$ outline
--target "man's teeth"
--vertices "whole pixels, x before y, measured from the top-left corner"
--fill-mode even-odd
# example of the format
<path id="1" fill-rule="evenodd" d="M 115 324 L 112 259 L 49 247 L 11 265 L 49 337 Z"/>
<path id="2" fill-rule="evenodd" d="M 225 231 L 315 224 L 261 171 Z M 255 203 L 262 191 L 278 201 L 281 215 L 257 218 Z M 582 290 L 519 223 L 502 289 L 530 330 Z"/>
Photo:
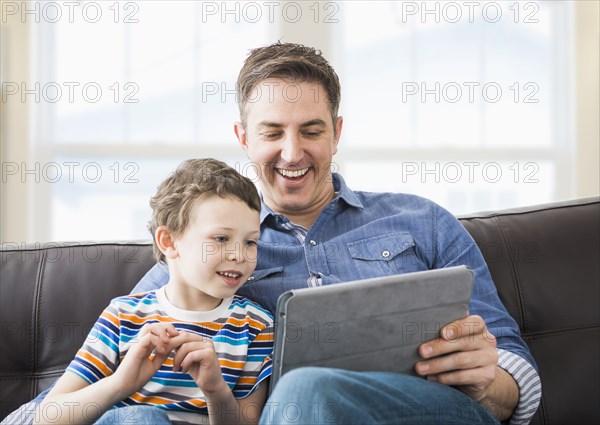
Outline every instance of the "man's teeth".
<path id="1" fill-rule="evenodd" d="M 295 170 L 278 169 L 278 172 L 282 175 L 286 177 L 297 178 L 295 177 L 300 177 L 304 175 L 308 172 L 309 168 L 303 168 L 305 169 Z"/>
<path id="2" fill-rule="evenodd" d="M 226 277 L 233 278 L 237 278 L 241 276 L 242 275 L 238 273 L 222 272 L 217 272 L 220 274 Z"/>

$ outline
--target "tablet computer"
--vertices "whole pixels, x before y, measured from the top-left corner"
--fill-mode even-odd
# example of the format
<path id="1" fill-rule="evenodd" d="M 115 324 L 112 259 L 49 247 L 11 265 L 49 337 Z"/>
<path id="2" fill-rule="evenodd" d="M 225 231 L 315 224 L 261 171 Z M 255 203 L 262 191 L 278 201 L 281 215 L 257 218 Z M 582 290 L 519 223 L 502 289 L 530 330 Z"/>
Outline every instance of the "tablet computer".
<path id="1" fill-rule="evenodd" d="M 298 367 L 311 366 L 331 367 L 359 371 L 391 371 L 415 375 L 414 366 L 420 359 L 418 348 L 421 343 L 438 337 L 442 327 L 451 322 L 466 317 L 473 285 L 473 272 L 465 266 L 452 267 L 355 281 L 312 288 L 304 288 L 285 292 L 278 299 L 275 321 L 275 343 L 273 357 L 273 371 L 270 388 L 273 389 L 282 375 Z"/>

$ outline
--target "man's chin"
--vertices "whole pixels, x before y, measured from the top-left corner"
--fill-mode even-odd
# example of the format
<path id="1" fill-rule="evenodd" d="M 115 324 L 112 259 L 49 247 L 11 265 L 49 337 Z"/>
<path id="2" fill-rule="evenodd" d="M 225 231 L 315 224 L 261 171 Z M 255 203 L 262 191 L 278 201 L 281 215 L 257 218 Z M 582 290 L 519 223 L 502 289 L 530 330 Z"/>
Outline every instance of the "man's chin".
<path id="1" fill-rule="evenodd" d="M 305 200 L 305 195 L 302 193 L 311 193 L 311 186 L 305 182 L 301 185 L 297 184 L 290 184 L 284 181 L 281 181 L 269 188 L 270 197 L 278 204 L 303 204 Z"/>
<path id="2" fill-rule="evenodd" d="M 303 198 L 298 200 L 299 196 L 294 196 L 293 199 L 280 199 L 280 202 L 277 204 L 278 208 L 278 212 L 294 216 L 302 216 L 310 212 L 312 206 L 308 200 Z"/>

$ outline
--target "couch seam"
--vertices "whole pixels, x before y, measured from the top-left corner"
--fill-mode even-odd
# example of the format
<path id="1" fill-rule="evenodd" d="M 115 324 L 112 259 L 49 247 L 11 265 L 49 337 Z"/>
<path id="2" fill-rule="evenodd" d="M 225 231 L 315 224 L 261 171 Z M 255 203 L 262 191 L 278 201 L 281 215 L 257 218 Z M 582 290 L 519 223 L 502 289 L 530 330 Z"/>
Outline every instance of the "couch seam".
<path id="1" fill-rule="evenodd" d="M 493 217 L 494 221 L 496 221 L 499 228 L 509 256 L 513 275 L 514 277 L 520 312 L 523 322 L 523 326 L 520 333 L 523 338 L 524 330 L 529 328 L 527 314 L 524 307 L 525 298 L 520 288 L 520 277 L 516 263 L 515 263 L 513 254 L 511 250 L 508 235 L 502 224 L 501 220 L 497 217 Z M 542 391 L 542 396 L 540 399 L 540 404 L 538 408 L 542 410 L 542 419 L 543 423 L 547 423 L 546 418 L 548 417 L 544 395 Z M 531 353 L 532 357 L 533 353 Z"/>
<path id="2" fill-rule="evenodd" d="M 43 277 L 45 272 L 47 252 L 43 249 L 36 278 L 36 283 L 33 296 L 32 320 L 33 332 L 31 332 L 32 353 L 31 355 L 32 367 L 34 374 L 37 369 L 38 343 L 39 315 L 39 311 L 41 299 L 41 289 L 43 282 Z M 36 394 L 36 381 L 32 380 L 32 386 L 30 389 L 32 399 Z"/>
<path id="3" fill-rule="evenodd" d="M 542 423 L 552 423 L 549 418 L 549 411 L 547 407 L 546 399 L 543 392 L 543 386 L 542 388 L 542 396 L 540 399 L 540 406 L 542 410 L 543 414 L 543 418 L 544 422 Z M 541 376 L 540 379 L 541 381 Z"/>
<path id="4" fill-rule="evenodd" d="M 542 383 L 542 396 L 540 399 L 540 403 L 537 410 L 532 417 L 532 419 L 536 417 L 535 416 L 539 414 L 540 420 L 542 424 L 546 424 L 547 422 L 545 419 L 547 415 L 545 398 L 544 396 L 543 385 L 543 381 Z M 528 346 L 528 347 L 533 358 L 536 359 L 536 357 L 534 354 L 534 350 L 533 348 Z M 539 369 L 539 365 L 538 364 L 537 369 L 538 377 L 540 377 L 540 382 L 541 378 Z"/>
<path id="5" fill-rule="evenodd" d="M 504 211 L 490 212 L 469 213 L 457 216 L 458 219 L 477 219 L 492 218 L 506 216 L 521 215 L 535 213 L 543 211 L 557 210 L 560 209 L 577 207 L 592 206 L 600 203 L 599 198 L 591 198 L 586 202 L 575 202 L 571 204 L 559 205 L 552 205 L 554 204 L 528 207 L 522 207 L 525 208 L 532 208 L 521 211 L 516 210 L 512 211 L 508 209 Z"/>
<path id="6" fill-rule="evenodd" d="M 15 372 L 6 375 L 0 374 L 0 380 L 20 380 L 27 379 L 36 380 L 42 378 L 49 377 L 53 377 L 57 375 L 62 375 L 66 369 L 67 366 L 64 368 L 49 371 L 37 373 L 23 373 Z"/>
<path id="7" fill-rule="evenodd" d="M 522 333 L 522 337 L 531 339 L 538 338 L 542 338 L 548 336 L 552 336 L 564 334 L 570 334 L 576 332 L 585 332 L 589 331 L 600 330 L 600 325 L 596 324 L 591 325 L 586 325 L 582 326 L 563 329 L 555 330 L 551 330 L 542 332 Z"/>
<path id="8" fill-rule="evenodd" d="M 152 241 L 139 243 L 131 242 L 123 242 L 115 241 L 113 242 L 91 242 L 87 243 L 83 242 L 72 242 L 50 243 L 36 247 L 38 246 L 27 247 L 29 246 L 13 248 L 5 244 L 4 245 L 0 244 L 0 251 L 7 252 L 23 252 L 40 251 L 44 252 L 50 249 L 58 249 L 94 246 L 117 246 L 121 247 L 132 246 L 137 247 L 152 246 Z"/>
<path id="9" fill-rule="evenodd" d="M 513 254 L 510 248 L 509 239 L 503 227 L 501 222 L 497 216 L 492 218 L 496 223 L 502 236 L 502 239 L 504 243 L 504 248 L 507 255 L 510 259 L 511 271 L 513 276 L 514 288 L 517 295 L 518 305 L 519 309 L 519 313 L 523 322 L 523 328 L 528 328 L 528 321 L 524 310 L 523 303 L 523 295 L 520 289 L 520 281 L 519 277 L 514 260 Z"/>

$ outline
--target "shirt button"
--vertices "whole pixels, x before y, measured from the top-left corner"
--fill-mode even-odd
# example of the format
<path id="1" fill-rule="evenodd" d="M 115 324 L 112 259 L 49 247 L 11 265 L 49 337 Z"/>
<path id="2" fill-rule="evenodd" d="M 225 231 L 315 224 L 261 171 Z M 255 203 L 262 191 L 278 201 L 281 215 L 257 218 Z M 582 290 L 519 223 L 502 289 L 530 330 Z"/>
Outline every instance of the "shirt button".
<path id="1" fill-rule="evenodd" d="M 385 250 L 381 253 L 382 257 L 387 258 L 390 256 L 390 252 L 386 250 Z"/>
<path id="2" fill-rule="evenodd" d="M 313 240 L 310 240 L 309 243 L 310 245 L 315 246 L 317 245 L 317 242 Z"/>
<path id="3" fill-rule="evenodd" d="M 254 280 L 254 276 L 250 276 L 247 280 L 247 281 L 251 281 Z"/>

